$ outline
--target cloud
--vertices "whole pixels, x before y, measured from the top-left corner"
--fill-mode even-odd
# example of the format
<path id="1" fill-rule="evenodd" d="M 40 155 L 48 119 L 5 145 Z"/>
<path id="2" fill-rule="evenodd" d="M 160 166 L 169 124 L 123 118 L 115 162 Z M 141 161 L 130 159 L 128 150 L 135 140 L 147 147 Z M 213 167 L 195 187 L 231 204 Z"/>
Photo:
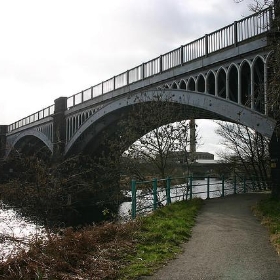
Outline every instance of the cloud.
<path id="1" fill-rule="evenodd" d="M 0 50 L 0 88 L 1 92 L 0 113 L 0 124 L 9 124 L 52 104 L 57 97 L 64 96 L 69 96 L 156 57 L 226 25 L 249 13 L 246 3 L 236 4 L 231 0 L 133 0 L 104 0 L 100 1 L 84 0 L 79 1 L 69 0 L 50 1 L 27 0 L 0 1 L 0 12 L 1 39 Z"/>

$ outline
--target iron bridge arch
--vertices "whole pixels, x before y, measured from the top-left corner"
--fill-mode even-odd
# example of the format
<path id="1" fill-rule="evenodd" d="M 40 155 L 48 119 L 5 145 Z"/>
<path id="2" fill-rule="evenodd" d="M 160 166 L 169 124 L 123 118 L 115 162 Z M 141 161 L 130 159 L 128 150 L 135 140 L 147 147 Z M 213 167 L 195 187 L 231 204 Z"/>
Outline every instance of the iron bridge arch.
<path id="1" fill-rule="evenodd" d="M 43 148 L 46 148 L 50 154 L 53 152 L 53 144 L 51 140 L 47 135 L 42 132 L 35 129 L 31 129 L 22 132 L 14 137 L 13 141 L 12 142 L 8 147 L 6 155 L 6 159 L 9 156 L 13 149 L 16 149 L 21 148 L 26 150 L 28 145 L 25 143 L 35 143 L 35 142 Z M 30 139 L 34 139 L 31 142 Z M 34 152 L 33 148 L 32 151 Z"/>
<path id="2" fill-rule="evenodd" d="M 124 96 L 113 101 L 101 108 L 92 115 L 80 126 L 76 132 L 66 144 L 64 155 L 67 157 L 73 154 L 82 152 L 89 142 L 95 137 L 97 137 L 102 130 L 113 130 L 117 121 L 124 112 L 128 113 L 134 105 L 145 102 L 158 101 L 160 96 L 160 101 L 166 101 L 181 104 L 186 107 L 186 114 L 185 119 L 195 118 L 196 119 L 213 119 L 238 123 L 249 127 L 265 136 L 270 138 L 274 129 L 275 121 L 263 114 L 248 107 L 237 103 L 228 99 L 223 99 L 218 96 L 208 94 L 196 91 L 177 89 L 159 89 L 157 90 L 148 90 Z"/>

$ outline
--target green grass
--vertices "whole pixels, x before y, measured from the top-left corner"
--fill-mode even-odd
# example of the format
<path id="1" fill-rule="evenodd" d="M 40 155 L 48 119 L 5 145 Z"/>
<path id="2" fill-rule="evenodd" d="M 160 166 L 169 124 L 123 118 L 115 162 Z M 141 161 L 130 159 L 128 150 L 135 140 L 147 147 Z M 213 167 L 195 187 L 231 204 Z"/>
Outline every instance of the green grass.
<path id="1" fill-rule="evenodd" d="M 136 249 L 135 253 L 127 256 L 128 265 L 122 270 L 120 279 L 135 279 L 140 276 L 151 275 L 155 270 L 174 257 L 182 250 L 180 245 L 191 237 L 191 230 L 195 223 L 196 216 L 203 203 L 202 199 L 195 199 L 190 201 L 181 201 L 162 208 L 156 211 L 152 214 L 146 217 L 140 219 L 140 228 L 135 234 L 134 238 L 136 243 Z"/>
<path id="2" fill-rule="evenodd" d="M 272 196 L 269 196 L 265 199 L 264 199 L 258 203 L 254 210 L 257 215 L 261 218 L 262 222 L 269 230 L 272 244 L 274 245 L 278 253 L 279 256 L 280 254 L 280 201 L 271 197 Z"/>

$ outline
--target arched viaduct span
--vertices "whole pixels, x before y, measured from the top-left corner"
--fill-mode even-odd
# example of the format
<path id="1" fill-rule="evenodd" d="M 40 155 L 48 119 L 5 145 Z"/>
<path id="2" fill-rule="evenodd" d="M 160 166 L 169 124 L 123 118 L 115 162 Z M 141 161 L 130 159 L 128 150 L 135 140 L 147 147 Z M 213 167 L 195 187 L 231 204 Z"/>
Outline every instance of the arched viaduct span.
<path id="1" fill-rule="evenodd" d="M 178 89 L 164 89 L 160 90 L 151 90 L 135 93 L 128 96 L 124 96 L 108 104 L 89 117 L 79 128 L 65 147 L 64 155 L 67 157 L 72 154 L 81 153 L 93 139 L 99 135 L 105 129 L 110 135 L 110 130 L 115 130 L 115 125 L 119 118 L 123 116 L 124 111 L 127 115 L 132 108 L 139 103 L 168 101 L 169 102 L 184 105 L 185 119 L 195 118 L 196 119 L 213 119 L 227 121 L 241 124 L 247 126 L 264 135 L 270 138 L 274 129 L 275 121 L 260 113 L 245 106 L 242 106 L 232 101 L 204 93 Z M 98 147 L 90 147 L 93 149 L 98 149 Z M 182 119 L 181 114 L 178 120 Z"/>
<path id="2" fill-rule="evenodd" d="M 192 112 L 191 117 L 218 119 L 236 122 L 246 125 L 267 136 L 271 137 L 275 124 L 268 116 L 266 89 L 268 73 L 267 72 L 270 53 L 268 38 L 272 17 L 272 9 L 266 9 L 260 13 L 250 16 L 218 30 L 194 41 L 122 73 L 97 85 L 69 97 L 63 97 L 55 100 L 55 104 L 43 109 L 8 126 L 0 126 L 0 157 L 7 157 L 13 148 L 22 148 L 33 143 L 36 150 L 45 147 L 55 156 L 60 155 L 68 156 L 82 150 L 91 137 L 107 127 L 103 123 L 114 124 L 118 118 L 121 111 L 128 110 L 136 96 L 145 94 L 151 98 L 155 94 L 160 93 L 165 96 L 172 96 L 172 100 L 186 107 L 187 111 Z"/>

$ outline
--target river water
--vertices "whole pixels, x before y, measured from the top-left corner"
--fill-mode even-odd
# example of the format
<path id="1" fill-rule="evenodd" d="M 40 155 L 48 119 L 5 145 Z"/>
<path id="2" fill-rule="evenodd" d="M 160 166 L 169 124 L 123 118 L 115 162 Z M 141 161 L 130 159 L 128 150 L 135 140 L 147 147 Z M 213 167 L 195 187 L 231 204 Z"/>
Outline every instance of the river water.
<path id="1" fill-rule="evenodd" d="M 10 207 L 9 207 L 0 201 L 0 249 L 2 253 L 0 259 L 5 260 L 9 254 L 14 254 L 20 250 L 28 248 L 28 242 L 44 235 L 45 234 L 44 227 L 29 220 L 21 216 L 19 212 Z M 207 188 L 205 180 L 197 180 L 193 189 L 193 197 L 200 197 L 203 199 L 207 198 L 207 193 L 206 195 Z M 121 220 L 126 220 L 130 219 L 131 215 L 131 202 L 125 202 L 120 205 L 118 215 Z M 215 183 L 210 185 L 210 198 L 221 196 L 221 181 L 216 181 Z M 227 191 L 225 194 L 233 193 L 233 191 Z M 128 192 L 128 196 L 131 196 L 131 192 Z"/>
<path id="2" fill-rule="evenodd" d="M 7 258 L 8 255 L 12 255 L 19 251 L 19 250 L 28 248 L 28 243 L 33 240 L 44 235 L 44 227 L 33 222 L 23 217 L 17 211 L 10 207 L 9 207 L 0 201 L 0 239 L 1 261 Z"/>

